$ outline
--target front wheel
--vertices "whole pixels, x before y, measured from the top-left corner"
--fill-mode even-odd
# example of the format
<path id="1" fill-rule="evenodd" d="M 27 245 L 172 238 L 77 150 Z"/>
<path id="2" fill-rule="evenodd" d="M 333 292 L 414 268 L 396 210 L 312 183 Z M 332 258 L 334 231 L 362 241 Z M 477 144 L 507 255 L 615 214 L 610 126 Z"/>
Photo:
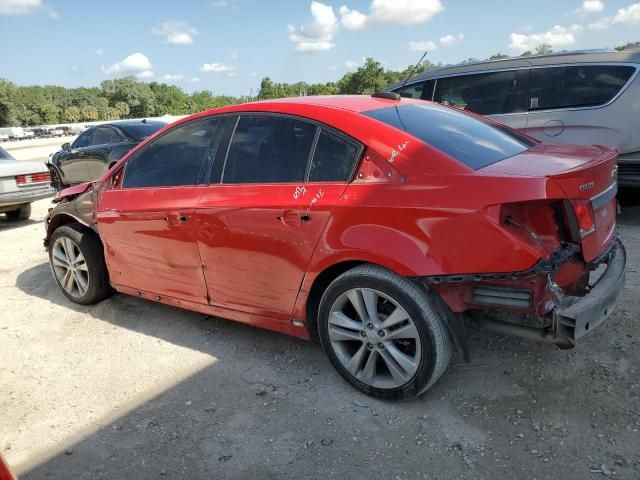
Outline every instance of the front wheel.
<path id="1" fill-rule="evenodd" d="M 421 394 L 433 385 L 447 368 L 451 355 L 451 344 L 443 321 L 429 300 L 426 291 L 412 281 L 383 268 L 372 265 L 363 265 L 346 272 L 333 281 L 324 293 L 320 304 L 318 322 L 321 343 L 330 360 L 339 373 L 352 385 L 366 394 L 383 399 L 405 399 Z"/>
<path id="2" fill-rule="evenodd" d="M 75 303 L 86 305 L 95 303 L 110 296 L 112 292 L 104 259 L 102 245 L 97 235 L 87 227 L 75 223 L 62 226 L 55 230 L 51 237 L 49 245 L 49 256 L 51 268 L 57 284 L 65 296 Z"/>

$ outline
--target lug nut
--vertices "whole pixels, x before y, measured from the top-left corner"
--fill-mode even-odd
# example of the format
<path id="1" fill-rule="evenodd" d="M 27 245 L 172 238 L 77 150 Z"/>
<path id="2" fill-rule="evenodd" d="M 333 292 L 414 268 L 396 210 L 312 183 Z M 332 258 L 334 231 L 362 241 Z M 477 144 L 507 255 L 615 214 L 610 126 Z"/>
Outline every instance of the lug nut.
<path id="1" fill-rule="evenodd" d="M 367 347 L 370 351 L 371 350 L 374 348 L 373 344 L 369 343 L 367 343 Z"/>
<path id="2" fill-rule="evenodd" d="M 368 329 L 371 330 L 373 329 L 373 325 L 372 323 L 368 323 L 367 326 Z"/>
<path id="3" fill-rule="evenodd" d="M 379 337 L 383 337 L 387 334 L 382 330 L 379 330 L 381 331 L 378 331 L 378 335 Z"/>
<path id="4" fill-rule="evenodd" d="M 382 349 L 384 348 L 384 344 L 382 343 L 378 343 L 378 348 Z"/>
<path id="5" fill-rule="evenodd" d="M 360 334 L 363 338 L 367 336 L 367 334 L 364 330 L 360 332 Z"/>

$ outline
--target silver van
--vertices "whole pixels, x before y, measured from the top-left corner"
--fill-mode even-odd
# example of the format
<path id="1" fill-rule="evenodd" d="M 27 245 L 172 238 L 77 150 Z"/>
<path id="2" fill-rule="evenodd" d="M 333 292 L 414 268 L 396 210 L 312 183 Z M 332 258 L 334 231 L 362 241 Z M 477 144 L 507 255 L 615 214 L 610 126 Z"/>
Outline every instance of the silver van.
<path id="1" fill-rule="evenodd" d="M 396 92 L 405 97 L 420 98 L 452 105 L 489 117 L 528 134 L 546 143 L 597 144 L 616 147 L 620 152 L 618 177 L 620 186 L 640 187 L 640 80 L 638 76 L 640 68 L 640 50 L 617 52 L 575 52 L 491 61 L 432 69 L 412 78 L 403 86 L 399 84 L 392 85 L 387 91 Z"/>

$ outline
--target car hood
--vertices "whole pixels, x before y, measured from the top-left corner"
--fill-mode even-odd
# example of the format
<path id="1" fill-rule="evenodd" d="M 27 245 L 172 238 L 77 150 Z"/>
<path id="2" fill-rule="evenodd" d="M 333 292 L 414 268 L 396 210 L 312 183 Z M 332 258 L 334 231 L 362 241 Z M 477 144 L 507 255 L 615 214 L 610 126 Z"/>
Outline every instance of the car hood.
<path id="1" fill-rule="evenodd" d="M 48 172 L 45 162 L 35 161 L 3 160 L 0 160 L 0 177 L 12 177 L 17 175 L 26 174 Z"/>

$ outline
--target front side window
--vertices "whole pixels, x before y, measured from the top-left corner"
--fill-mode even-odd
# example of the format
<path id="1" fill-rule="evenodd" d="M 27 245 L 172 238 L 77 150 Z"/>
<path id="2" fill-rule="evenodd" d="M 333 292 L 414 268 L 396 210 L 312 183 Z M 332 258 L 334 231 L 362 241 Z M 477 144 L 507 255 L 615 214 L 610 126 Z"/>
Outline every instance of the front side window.
<path id="1" fill-rule="evenodd" d="M 432 103 L 423 102 L 362 112 L 370 117 L 404 131 L 447 154 L 474 169 L 479 169 L 523 152 L 536 144 L 526 137 L 506 128 L 501 128 L 454 109 Z"/>
<path id="2" fill-rule="evenodd" d="M 289 117 L 270 115 L 240 115 L 229 149 L 223 174 L 223 183 L 229 184 L 246 183 L 262 183 L 303 182 L 317 127 L 313 124 Z"/>
<path id="3" fill-rule="evenodd" d="M 597 106 L 605 104 L 612 100 L 620 91 L 628 81 L 635 71 L 635 67 L 627 66 L 589 65 L 585 66 L 575 66 L 540 68 L 531 69 L 530 90 L 530 103 L 529 107 L 531 111 L 547 109 L 587 107 Z"/>
<path id="4" fill-rule="evenodd" d="M 439 78 L 436 85 L 433 100 L 446 105 L 450 105 L 482 115 L 488 115 L 514 113 L 514 96 L 516 85 L 516 71 L 505 71 L 489 73 L 458 76 L 446 78 Z"/>
<path id="5" fill-rule="evenodd" d="M 92 145 L 92 143 L 96 129 L 92 128 L 84 132 L 77 138 L 73 144 L 74 149 L 80 148 L 84 148 Z"/>
<path id="6" fill-rule="evenodd" d="M 138 152 L 133 157 L 127 161 L 123 183 L 123 188 L 131 188 L 196 185 L 200 182 L 203 173 L 203 167 L 213 154 L 215 148 L 213 144 L 219 136 L 214 135 L 222 119 L 214 118 L 209 118 L 188 123 L 175 128 L 158 138 Z"/>
<path id="7" fill-rule="evenodd" d="M 424 83 L 421 82 L 417 84 L 409 85 L 395 91 L 397 93 L 401 96 L 405 98 L 414 98 L 418 99 L 422 98 L 423 91 L 424 87 Z"/>
<path id="8" fill-rule="evenodd" d="M 314 152 L 309 174 L 309 182 L 348 181 L 354 166 L 356 160 L 356 156 L 361 148 L 352 141 L 325 129 L 322 129 Z"/>

